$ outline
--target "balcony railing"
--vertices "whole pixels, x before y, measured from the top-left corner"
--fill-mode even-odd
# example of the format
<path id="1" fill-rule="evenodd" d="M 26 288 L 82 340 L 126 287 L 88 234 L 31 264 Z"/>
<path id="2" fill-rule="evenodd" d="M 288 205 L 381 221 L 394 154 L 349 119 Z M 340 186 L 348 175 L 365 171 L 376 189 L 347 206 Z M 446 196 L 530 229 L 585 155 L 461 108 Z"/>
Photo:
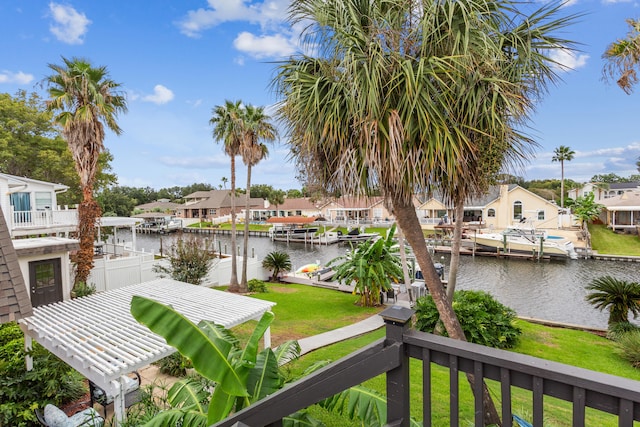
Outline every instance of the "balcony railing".
<path id="1" fill-rule="evenodd" d="M 13 235 L 21 235 L 40 232 L 39 231 L 45 232 L 53 230 L 65 231 L 77 227 L 78 221 L 78 215 L 77 210 L 52 210 L 48 209 L 46 210 L 16 211 L 12 211 L 10 217 L 10 229 Z"/>
<path id="2" fill-rule="evenodd" d="M 246 427 L 281 426 L 283 417 L 386 372 L 387 392 L 387 427 L 408 427 L 410 418 L 410 402 L 419 403 L 422 408 L 423 426 L 432 426 L 433 400 L 431 389 L 433 365 L 440 365 L 449 371 L 449 407 L 448 422 L 450 426 L 460 426 L 460 374 L 465 373 L 490 381 L 492 388 L 499 388 L 499 411 L 506 427 L 512 423 L 514 392 L 528 395 L 533 427 L 542 427 L 545 416 L 544 397 L 556 398 L 570 403 L 571 425 L 580 427 L 586 424 L 586 407 L 616 416 L 620 427 L 629 426 L 640 419 L 640 382 L 519 354 L 437 336 L 410 329 L 409 324 L 413 311 L 406 308 L 392 307 L 381 313 L 386 322 L 386 338 L 370 345 L 296 382 L 213 426 L 215 427 Z M 422 396 L 410 396 L 410 358 L 422 360 Z M 482 381 L 476 381 L 473 391 L 475 426 L 483 426 Z M 443 425 L 442 417 L 439 413 L 438 425 Z"/>

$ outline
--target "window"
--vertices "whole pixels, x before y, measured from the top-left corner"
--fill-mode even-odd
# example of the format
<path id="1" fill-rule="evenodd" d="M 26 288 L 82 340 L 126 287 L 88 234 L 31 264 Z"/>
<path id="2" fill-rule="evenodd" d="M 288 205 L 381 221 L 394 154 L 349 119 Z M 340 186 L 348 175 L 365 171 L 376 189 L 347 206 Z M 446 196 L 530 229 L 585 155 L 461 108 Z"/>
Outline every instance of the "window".
<path id="1" fill-rule="evenodd" d="M 523 210 L 522 207 L 522 202 L 520 201 L 515 201 L 513 205 L 513 219 L 517 220 L 521 220 L 523 218 L 522 215 Z"/>
<path id="2" fill-rule="evenodd" d="M 36 210 L 52 209 L 52 194 L 49 192 L 35 192 L 35 199 L 36 207 L 35 205 Z"/>
<path id="3" fill-rule="evenodd" d="M 209 215 L 216 215 L 216 210 L 215 208 L 211 208 L 210 210 L 209 208 Z"/>
<path id="4" fill-rule="evenodd" d="M 487 213 L 487 217 L 495 217 L 495 209 L 491 208 L 489 209 L 488 209 Z"/>
<path id="5" fill-rule="evenodd" d="M 545 212 L 543 210 L 539 210 L 537 213 L 537 219 L 540 220 L 544 220 L 545 218 Z"/>

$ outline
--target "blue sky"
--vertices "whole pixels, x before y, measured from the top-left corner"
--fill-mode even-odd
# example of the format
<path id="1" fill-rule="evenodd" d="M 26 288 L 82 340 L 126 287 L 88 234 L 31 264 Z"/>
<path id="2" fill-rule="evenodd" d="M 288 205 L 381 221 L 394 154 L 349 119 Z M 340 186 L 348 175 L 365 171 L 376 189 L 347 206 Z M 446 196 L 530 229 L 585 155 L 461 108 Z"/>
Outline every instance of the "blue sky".
<path id="1" fill-rule="evenodd" d="M 95 65 L 106 65 L 113 80 L 121 83 L 127 94 L 129 111 L 118 120 L 124 132 L 121 136 L 108 135 L 105 143 L 114 156 L 112 164 L 120 185 L 160 188 L 206 182 L 216 186 L 222 184 L 222 177 L 230 178 L 229 159 L 211 136 L 210 118 L 212 108 L 228 99 L 268 107 L 277 101 L 269 87 L 274 71 L 273 61 L 282 59 L 297 51 L 298 31 L 284 23 L 289 0 L 180 0 L 133 1 L 127 0 L 54 2 L 35 0 L 0 0 L 0 92 L 14 94 L 20 89 L 44 93 L 38 84 L 49 72 L 47 64 L 61 64 L 61 56 L 87 58 Z M 614 173 L 626 177 L 637 172 L 635 163 L 640 155 L 640 91 L 628 96 L 615 85 L 602 82 L 602 54 L 609 43 L 625 36 L 628 30 L 625 19 L 640 17 L 639 3 L 632 1 L 575 0 L 566 5 L 566 12 L 586 14 L 561 35 L 580 44 L 580 53 L 562 57 L 562 62 L 572 70 L 561 73 L 562 80 L 539 102 L 530 133 L 541 146 L 525 169 L 511 172 L 528 180 L 560 178 L 560 165 L 551 161 L 554 149 L 563 144 L 576 151 L 575 159 L 565 164 L 565 177 L 583 183 L 596 174 Z M 287 161 L 286 141 L 282 140 L 270 148 L 270 157 L 254 168 L 251 182 L 286 189 L 302 187 L 295 177 L 294 165 Z M 238 167 L 238 186 L 245 187 L 245 171 Z"/>

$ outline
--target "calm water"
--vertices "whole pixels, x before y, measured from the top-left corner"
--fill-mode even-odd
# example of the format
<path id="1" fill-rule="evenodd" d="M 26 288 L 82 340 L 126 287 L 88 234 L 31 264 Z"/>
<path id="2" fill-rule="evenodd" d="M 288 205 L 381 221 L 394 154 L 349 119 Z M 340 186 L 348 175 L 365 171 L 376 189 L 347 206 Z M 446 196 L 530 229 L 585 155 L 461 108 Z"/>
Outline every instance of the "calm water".
<path id="1" fill-rule="evenodd" d="M 536 262 L 521 260 L 463 256 L 461 260 L 458 279 L 458 289 L 484 290 L 495 296 L 499 301 L 515 310 L 519 315 L 594 327 L 606 327 L 608 314 L 595 309 L 584 300 L 586 293 L 584 287 L 592 280 L 600 276 L 609 275 L 623 280 L 640 281 L 640 267 L 637 263 L 589 260 L 546 261 Z M 294 269 L 306 264 L 318 261 L 323 264 L 338 256 L 343 255 L 350 245 L 336 244 L 327 246 L 307 245 L 297 243 L 273 242 L 267 238 L 250 237 L 249 242 L 249 254 L 261 259 L 270 252 L 276 250 L 285 251 L 290 254 Z M 174 236 L 137 235 L 137 248 L 158 253 L 161 239 L 164 248 L 168 248 Z M 230 238 L 226 236 L 216 237 L 216 249 L 219 245 L 223 252 L 231 252 Z M 436 254 L 435 259 L 448 267 L 449 259 L 448 255 Z M 130 234 L 122 230 L 118 232 L 118 240 L 131 241 Z M 241 247 L 243 239 L 239 238 L 238 243 Z"/>

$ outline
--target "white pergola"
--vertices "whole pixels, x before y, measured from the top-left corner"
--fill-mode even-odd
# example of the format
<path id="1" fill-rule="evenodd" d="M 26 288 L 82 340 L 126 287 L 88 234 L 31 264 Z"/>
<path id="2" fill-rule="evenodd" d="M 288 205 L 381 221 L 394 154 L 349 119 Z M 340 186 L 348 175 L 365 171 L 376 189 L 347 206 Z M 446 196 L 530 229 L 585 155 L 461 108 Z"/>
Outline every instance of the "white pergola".
<path id="1" fill-rule="evenodd" d="M 229 329 L 250 320 L 259 320 L 263 314 L 271 309 L 275 303 L 211 289 L 165 278 L 35 308 L 32 316 L 19 320 L 20 326 L 25 334 L 26 345 L 30 345 L 31 337 L 114 398 L 114 412 L 117 421 L 123 420 L 125 414 L 123 376 L 173 353 L 175 349 L 167 344 L 164 339 L 136 321 L 130 313 L 130 303 L 134 295 L 146 297 L 170 306 L 196 324 L 203 320 L 212 321 Z M 270 330 L 265 333 L 265 346 L 270 346 Z"/>

